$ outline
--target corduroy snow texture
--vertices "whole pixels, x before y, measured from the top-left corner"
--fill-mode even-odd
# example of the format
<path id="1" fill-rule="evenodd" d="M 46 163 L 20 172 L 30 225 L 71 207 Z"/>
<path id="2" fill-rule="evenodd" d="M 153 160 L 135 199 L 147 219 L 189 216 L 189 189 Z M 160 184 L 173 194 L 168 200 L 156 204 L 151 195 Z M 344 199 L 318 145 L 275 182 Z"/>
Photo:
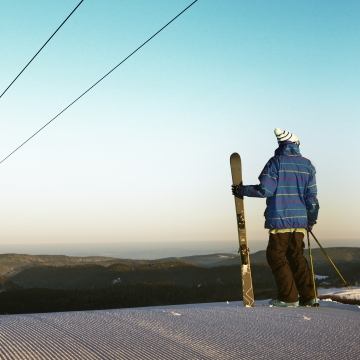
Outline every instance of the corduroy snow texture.
<path id="1" fill-rule="evenodd" d="M 284 141 L 290 141 L 297 144 L 298 145 L 300 145 L 300 142 L 298 138 L 293 134 L 285 130 L 282 130 L 278 128 L 277 127 L 274 131 L 275 134 L 277 138 L 279 144 Z"/>
<path id="2" fill-rule="evenodd" d="M 300 154 L 299 147 L 292 142 L 281 142 L 273 157 L 268 161 L 259 177 L 260 185 L 243 186 L 243 195 L 250 197 L 267 197 L 267 206 L 265 212 L 265 228 L 272 229 L 306 228 L 315 224 L 318 216 L 319 204 L 317 199 L 316 172 L 314 167 L 309 160 L 305 158 Z"/>

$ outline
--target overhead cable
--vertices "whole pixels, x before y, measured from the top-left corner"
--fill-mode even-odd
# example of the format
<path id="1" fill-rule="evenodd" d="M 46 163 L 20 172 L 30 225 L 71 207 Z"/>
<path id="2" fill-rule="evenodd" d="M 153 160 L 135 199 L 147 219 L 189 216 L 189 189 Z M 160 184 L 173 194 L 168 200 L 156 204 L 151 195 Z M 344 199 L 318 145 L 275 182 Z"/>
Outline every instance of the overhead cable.
<path id="1" fill-rule="evenodd" d="M 163 30 L 181 15 L 187 10 L 194 4 L 199 0 L 195 0 L 159 30 L 129 55 L 118 64 L 100 79 L 89 88 L 66 107 L 30 137 L 2 160 L 1 159 L 0 164 L 2 163 L 13 154 L 29 141 L 53 121 L 63 113 L 87 93 L 104 79 L 134 54 Z"/>
<path id="2" fill-rule="evenodd" d="M 0 96 L 0 99 L 7 91 L 20 76 L 35 58 L 42 50 L 47 44 L 54 36 L 65 23 L 77 9 L 81 4 L 84 0 L 81 0 L 79 3 L 67 17 L 56 30 L 44 44 L 32 58 L 27 64 L 15 78 L 10 84 L 3 92 Z"/>

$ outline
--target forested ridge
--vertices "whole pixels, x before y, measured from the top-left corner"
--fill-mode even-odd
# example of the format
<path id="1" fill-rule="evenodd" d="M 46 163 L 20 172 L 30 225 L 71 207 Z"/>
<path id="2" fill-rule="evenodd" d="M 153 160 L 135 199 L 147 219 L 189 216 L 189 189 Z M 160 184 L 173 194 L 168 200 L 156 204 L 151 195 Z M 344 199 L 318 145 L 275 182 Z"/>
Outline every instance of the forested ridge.
<path id="1" fill-rule="evenodd" d="M 178 262 L 168 261 L 157 264 L 135 267 L 125 264 L 116 264 L 109 267 L 93 266 L 86 265 L 74 267 L 38 267 L 25 270 L 27 274 L 36 275 L 40 282 L 53 281 L 53 287 L 22 287 L 19 283 L 8 280 L 4 285 L 7 290 L 0 293 L 0 314 L 86 310 L 147 306 L 225 301 L 234 301 L 242 298 L 240 268 L 236 265 L 211 268 L 206 268 L 195 265 L 184 265 Z M 258 293 L 265 293 L 268 297 L 274 287 L 274 283 L 270 271 L 265 278 L 263 272 L 266 265 L 260 264 L 253 267 L 253 275 L 254 281 L 261 280 Z M 87 276 L 86 286 L 77 289 L 73 287 L 74 282 L 81 281 Z M 59 289 L 60 279 L 62 283 L 73 280 L 71 287 Z M 78 278 L 74 277 L 77 272 Z M 53 271 L 57 273 L 55 277 Z"/>
<path id="2" fill-rule="evenodd" d="M 124 260 L 108 258 L 80 259 L 79 263 L 71 259 L 62 258 L 55 266 L 51 266 L 48 260 L 42 258 L 42 262 L 28 266 L 31 259 L 27 257 L 25 266 L 12 276 L 0 275 L 0 314 L 13 314 L 43 312 L 73 311 L 150 306 L 242 300 L 241 280 L 239 258 L 234 255 L 227 256 L 214 254 L 206 256 L 192 257 L 186 259 L 134 260 Z M 275 283 L 270 269 L 266 263 L 259 262 L 263 257 L 263 252 L 256 256 L 252 265 L 253 286 L 256 300 L 276 297 Z M 340 248 L 341 255 L 336 264 L 349 284 L 356 285 L 360 282 L 360 264 L 353 254 L 349 255 L 344 248 Z M 343 283 L 330 263 L 315 259 L 315 274 L 329 276 L 325 279 L 317 280 L 317 287 L 343 286 Z M 237 261 L 237 265 L 221 265 L 221 263 Z M 7 254 L 7 260 L 14 262 L 13 258 Z"/>

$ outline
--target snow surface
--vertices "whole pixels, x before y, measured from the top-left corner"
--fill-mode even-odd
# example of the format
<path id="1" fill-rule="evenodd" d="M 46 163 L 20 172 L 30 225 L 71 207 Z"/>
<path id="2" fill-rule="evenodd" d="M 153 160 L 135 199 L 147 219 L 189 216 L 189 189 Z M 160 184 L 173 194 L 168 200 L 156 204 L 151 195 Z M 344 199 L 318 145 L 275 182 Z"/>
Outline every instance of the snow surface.
<path id="1" fill-rule="evenodd" d="M 320 280 L 328 278 L 328 276 L 317 275 L 313 275 L 316 277 L 314 278 Z"/>
<path id="2" fill-rule="evenodd" d="M 341 298 L 341 299 L 356 300 L 360 300 L 360 287 L 351 287 L 351 291 L 347 288 L 330 288 L 326 289 L 320 288 L 317 291 L 319 295 L 335 295 Z"/>
<path id="3" fill-rule="evenodd" d="M 360 310 L 358 306 L 322 301 L 319 308 L 270 308 L 267 301 L 255 301 L 255 308 L 244 307 L 241 302 L 231 302 L 130 309 L 77 312 L 0 316 L 0 359 L 172 359 L 302 359 L 359 359 L 360 349 Z"/>

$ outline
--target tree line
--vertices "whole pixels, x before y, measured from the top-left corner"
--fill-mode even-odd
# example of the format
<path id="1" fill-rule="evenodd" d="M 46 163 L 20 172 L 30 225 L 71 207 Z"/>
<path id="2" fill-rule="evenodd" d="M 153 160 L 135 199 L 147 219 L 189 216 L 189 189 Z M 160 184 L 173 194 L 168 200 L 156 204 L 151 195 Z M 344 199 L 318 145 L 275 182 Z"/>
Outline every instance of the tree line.
<path id="1" fill-rule="evenodd" d="M 14 289 L 0 293 L 0 314 L 15 314 L 72 311 L 97 310 L 170 305 L 181 304 L 214 302 L 237 301 L 242 300 L 242 291 L 241 286 L 233 284 L 219 284 L 213 283 L 190 287 L 176 285 L 165 282 L 161 282 L 153 284 L 140 283 L 125 285 L 119 285 L 101 289 L 87 290 L 59 290 L 35 288 L 27 289 Z M 270 290 L 263 293 L 257 293 L 261 297 L 267 298 L 273 294 Z"/>

